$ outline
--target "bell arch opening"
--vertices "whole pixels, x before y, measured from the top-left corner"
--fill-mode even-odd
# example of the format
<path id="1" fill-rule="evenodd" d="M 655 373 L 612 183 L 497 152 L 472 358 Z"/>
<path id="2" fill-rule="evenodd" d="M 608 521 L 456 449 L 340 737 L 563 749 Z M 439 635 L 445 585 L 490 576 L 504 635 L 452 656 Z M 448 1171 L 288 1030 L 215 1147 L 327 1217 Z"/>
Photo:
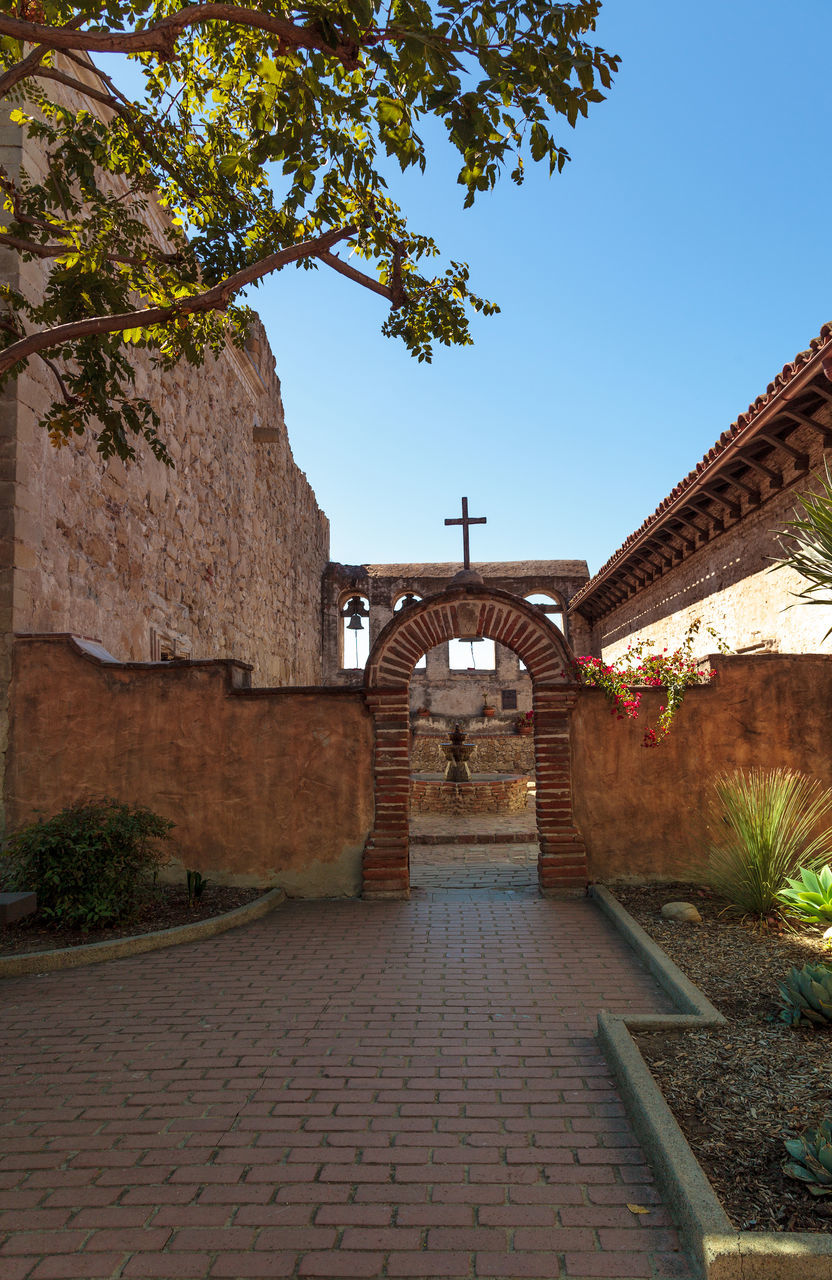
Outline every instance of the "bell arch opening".
<path id="1" fill-rule="evenodd" d="M 577 686 L 573 672 L 573 655 L 562 633 L 550 624 L 538 608 L 515 595 L 481 586 L 454 585 L 441 593 L 418 602 L 394 616 L 375 641 L 365 668 L 365 698 L 374 720 L 374 823 L 363 855 L 363 897 L 408 897 L 410 892 L 409 849 L 410 749 L 409 691 L 411 673 L 423 653 L 456 637 L 484 636 L 515 651 L 531 675 L 537 791 L 538 886 L 544 895 L 571 894 L 584 891 L 588 876 L 585 845 L 573 821 L 571 779 L 570 718 L 577 699 Z"/>

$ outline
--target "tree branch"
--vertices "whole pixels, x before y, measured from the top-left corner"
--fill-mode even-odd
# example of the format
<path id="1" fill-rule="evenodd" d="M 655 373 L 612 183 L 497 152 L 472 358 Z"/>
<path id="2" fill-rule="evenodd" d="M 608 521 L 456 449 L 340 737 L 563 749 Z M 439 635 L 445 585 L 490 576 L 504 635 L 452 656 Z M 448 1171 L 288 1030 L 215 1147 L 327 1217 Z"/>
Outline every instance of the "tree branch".
<path id="1" fill-rule="evenodd" d="M 347 69 L 354 69 L 357 64 L 358 47 L 353 41 L 330 45 L 311 27 L 299 27 L 282 18 L 233 4 L 205 3 L 184 6 L 179 11 L 136 32 L 78 32 L 15 18 L 7 14 L 0 14 L 0 33 L 28 43 L 42 44 L 51 49 L 73 49 L 91 52 L 154 53 L 164 58 L 172 57 L 177 37 L 187 28 L 211 21 L 226 22 L 261 30 L 276 37 L 283 48 L 308 48 L 336 56 Z"/>
<path id="2" fill-rule="evenodd" d="M 38 68 L 42 60 L 51 51 L 52 45 L 42 44 L 35 48 L 19 62 L 0 77 L 0 98 L 5 97 L 12 88 Z M 84 20 L 84 15 L 77 15 L 62 30 L 68 31 L 77 28 Z"/>
<path id="3" fill-rule="evenodd" d="M 356 233 L 357 227 L 351 227 L 329 230 L 316 238 L 278 251 L 244 268 L 203 293 L 189 296 L 167 306 L 153 307 L 121 314 L 95 316 L 71 322 L 21 338 L 0 353 L 0 378 L 22 360 L 43 350 L 70 342 L 83 337 L 166 323 L 180 316 L 225 309 L 233 295 L 249 284 L 292 262 L 325 254 L 332 245 Z"/>
<path id="4" fill-rule="evenodd" d="M 60 257 L 74 253 L 81 253 L 85 251 L 85 247 L 72 244 L 41 244 L 29 241 L 0 231 L 0 244 L 5 245 L 36 257 L 44 259 Z M 143 257 L 138 257 L 122 254 L 107 252 L 103 255 L 105 260 L 135 266 L 143 266 L 149 262 L 178 263 L 182 257 L 181 253 L 164 254 L 160 250 Z"/>

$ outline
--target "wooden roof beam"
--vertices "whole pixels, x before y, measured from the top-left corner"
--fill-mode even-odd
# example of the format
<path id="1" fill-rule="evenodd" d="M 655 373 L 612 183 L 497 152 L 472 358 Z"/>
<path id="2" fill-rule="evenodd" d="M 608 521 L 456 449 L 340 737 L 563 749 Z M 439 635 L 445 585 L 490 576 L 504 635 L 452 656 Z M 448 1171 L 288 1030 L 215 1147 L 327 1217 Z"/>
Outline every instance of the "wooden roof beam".
<path id="1" fill-rule="evenodd" d="M 710 530 L 704 531 L 706 537 L 710 537 L 712 533 L 720 533 L 724 532 L 725 526 L 723 519 L 718 515 L 710 510 L 707 505 L 707 498 L 700 499 L 702 500 L 691 499 L 688 505 L 688 509 L 692 509 L 695 513 L 700 514 L 706 518 L 710 523 Z"/>
<path id="2" fill-rule="evenodd" d="M 760 499 L 760 495 L 759 490 L 749 485 L 744 481 L 735 476 L 729 475 L 726 471 L 722 478 L 728 483 L 738 488 L 746 494 L 752 503 L 759 503 Z"/>
<path id="3" fill-rule="evenodd" d="M 738 453 L 737 457 L 745 464 L 765 477 L 769 479 L 772 485 L 777 488 L 782 487 L 783 481 L 782 473 L 777 472 L 746 453 Z"/>
<path id="4" fill-rule="evenodd" d="M 799 423 L 812 429 L 823 437 L 824 447 L 832 447 L 832 429 L 810 416 L 789 408 L 784 408 L 781 413 Z M 830 396 L 830 402 L 832 402 L 832 396 Z M 826 392 L 820 394 L 826 395 Z"/>
<path id="5" fill-rule="evenodd" d="M 755 438 L 762 439 L 773 446 L 781 449 L 792 458 L 796 470 L 805 471 L 809 469 L 809 457 L 805 452 L 799 451 L 775 434 L 761 431 L 757 433 Z"/>
<path id="6" fill-rule="evenodd" d="M 707 495 L 715 502 L 721 505 L 733 519 L 739 519 L 741 516 L 741 507 L 729 496 L 718 492 L 712 487 L 708 485 L 699 485 L 700 491 Z"/>

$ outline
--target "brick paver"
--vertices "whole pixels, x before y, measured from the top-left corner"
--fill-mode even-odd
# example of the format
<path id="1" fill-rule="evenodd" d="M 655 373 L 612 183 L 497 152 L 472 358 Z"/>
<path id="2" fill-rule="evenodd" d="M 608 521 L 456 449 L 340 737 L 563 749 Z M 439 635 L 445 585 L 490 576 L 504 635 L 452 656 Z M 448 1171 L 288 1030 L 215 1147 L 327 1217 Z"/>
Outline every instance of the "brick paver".
<path id="1" fill-rule="evenodd" d="M 9 981 L 3 985 L 3 1123 L 0 1127 L 0 1276 L 7 1280 L 121 1277 L 203 1280 L 221 1277 L 431 1277 L 693 1279 L 592 1033 L 597 1008 L 663 1010 L 664 998 L 589 901 L 543 901 L 532 888 L 530 859 L 514 860 L 494 845 L 494 881 L 488 886 L 481 854 L 421 856 L 411 902 L 297 902 L 248 927 L 205 942 L 86 969 Z M 499 883 L 512 873 L 526 882 Z"/>

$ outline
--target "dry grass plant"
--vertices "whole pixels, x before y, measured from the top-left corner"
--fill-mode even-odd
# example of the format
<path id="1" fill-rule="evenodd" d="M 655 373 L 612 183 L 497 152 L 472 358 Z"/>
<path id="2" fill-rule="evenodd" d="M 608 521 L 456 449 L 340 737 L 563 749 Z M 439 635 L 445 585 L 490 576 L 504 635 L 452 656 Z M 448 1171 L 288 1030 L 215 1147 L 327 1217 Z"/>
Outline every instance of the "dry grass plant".
<path id="1" fill-rule="evenodd" d="M 754 768 L 721 774 L 714 779 L 711 826 L 713 837 L 708 846 L 707 881 L 715 891 L 744 913 L 763 917 L 780 908 L 777 896 L 790 878 L 802 867 L 818 870 L 831 859 L 832 827 L 828 822 L 832 811 L 832 792 L 818 781 L 792 770 Z"/>

